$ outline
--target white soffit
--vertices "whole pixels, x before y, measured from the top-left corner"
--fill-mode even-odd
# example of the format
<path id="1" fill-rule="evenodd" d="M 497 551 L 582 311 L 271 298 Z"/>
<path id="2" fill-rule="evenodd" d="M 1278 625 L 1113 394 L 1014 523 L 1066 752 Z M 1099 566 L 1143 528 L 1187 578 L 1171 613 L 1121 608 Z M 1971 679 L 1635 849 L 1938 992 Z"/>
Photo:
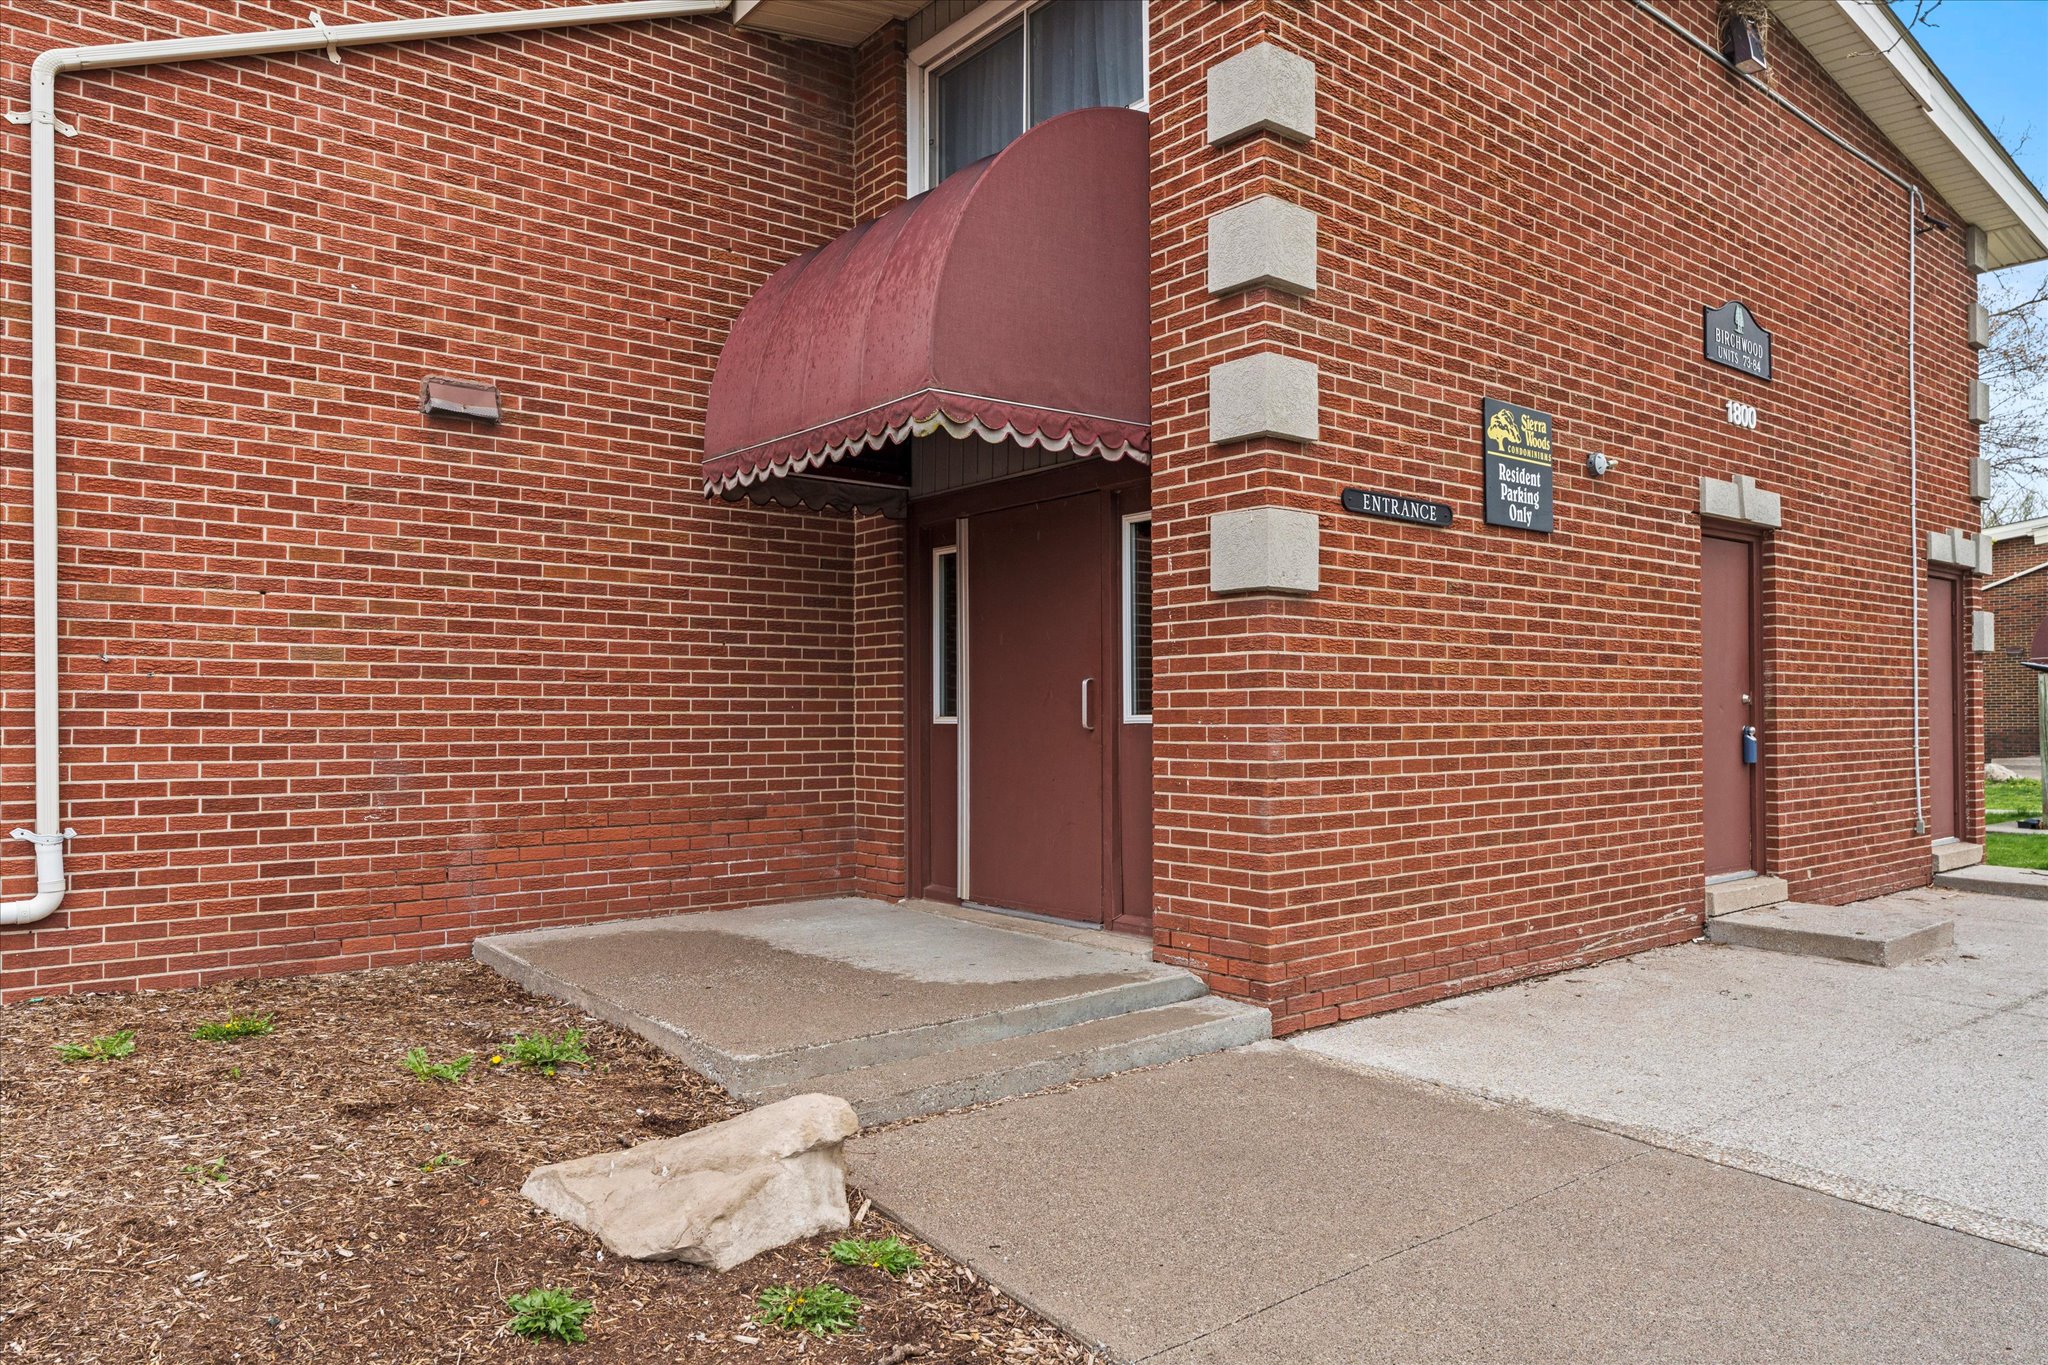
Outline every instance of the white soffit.
<path id="1" fill-rule="evenodd" d="M 733 22 L 738 26 L 844 46 L 857 45 L 892 20 L 905 19 L 924 7 L 928 0 L 735 0 L 732 10 Z"/>
<path id="2" fill-rule="evenodd" d="M 1929 188 L 1987 235 L 1991 268 L 1998 269 L 2048 257 L 2048 203 L 1882 0 L 1769 0 L 1773 16 L 1923 175 Z"/>

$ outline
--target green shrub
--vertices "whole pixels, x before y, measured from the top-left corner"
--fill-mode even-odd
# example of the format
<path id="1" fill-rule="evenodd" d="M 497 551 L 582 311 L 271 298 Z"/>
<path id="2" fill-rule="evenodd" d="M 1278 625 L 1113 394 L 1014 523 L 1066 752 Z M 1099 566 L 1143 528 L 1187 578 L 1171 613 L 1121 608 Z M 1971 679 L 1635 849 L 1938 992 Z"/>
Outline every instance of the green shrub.
<path id="1" fill-rule="evenodd" d="M 507 1304 L 514 1314 L 508 1325 L 512 1333 L 534 1340 L 546 1338 L 566 1343 L 581 1343 L 587 1340 L 586 1323 L 594 1308 L 594 1301 L 579 1298 L 564 1289 L 538 1288 L 508 1297 Z"/>
<path id="2" fill-rule="evenodd" d="M 544 1075 L 552 1077 L 560 1067 L 586 1065 L 590 1059 L 583 1043 L 585 1035 L 581 1030 L 569 1029 L 559 1038 L 543 1033 L 515 1036 L 505 1050 L 516 1064 L 522 1067 L 541 1071 Z"/>
<path id="3" fill-rule="evenodd" d="M 135 1051 L 134 1030 L 123 1030 L 112 1034 L 93 1038 L 85 1044 L 65 1043 L 57 1045 L 56 1050 L 60 1058 L 67 1063 L 123 1059 Z"/>
<path id="4" fill-rule="evenodd" d="M 233 1014 L 225 1021 L 202 1023 L 191 1032 L 192 1038 L 199 1041 L 218 1042 L 272 1034 L 274 1027 L 270 1016 L 244 1016 Z"/>
<path id="5" fill-rule="evenodd" d="M 829 1249 L 830 1258 L 842 1265 L 880 1269 L 892 1276 L 901 1276 L 920 1265 L 919 1254 L 898 1238 L 892 1236 L 877 1240 L 846 1239 L 833 1243 Z"/>
<path id="6" fill-rule="evenodd" d="M 831 1284 L 820 1284 L 807 1287 L 779 1286 L 764 1290 L 759 1297 L 757 1319 L 762 1326 L 792 1331 L 804 1331 L 822 1337 L 854 1329 L 860 1304 L 857 1297 Z"/>
<path id="7" fill-rule="evenodd" d="M 431 1063 L 424 1048 L 415 1047 L 408 1050 L 403 1059 L 403 1067 L 422 1080 L 449 1082 L 460 1081 L 474 1063 L 474 1055 L 466 1054 L 452 1062 L 444 1063 Z"/>

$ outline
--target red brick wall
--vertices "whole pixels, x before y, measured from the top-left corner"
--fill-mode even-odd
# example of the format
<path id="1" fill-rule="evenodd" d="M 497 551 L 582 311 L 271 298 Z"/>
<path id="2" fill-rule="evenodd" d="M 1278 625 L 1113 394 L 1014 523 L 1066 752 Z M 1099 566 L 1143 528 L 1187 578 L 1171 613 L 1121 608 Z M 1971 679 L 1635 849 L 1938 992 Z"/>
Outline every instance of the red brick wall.
<path id="1" fill-rule="evenodd" d="M 1987 758 L 2033 757 L 2039 754 L 2037 675 L 2024 666 L 2036 628 L 2048 611 L 2048 570 L 2016 578 L 2011 576 L 2048 560 L 2048 545 L 2035 545 L 2030 535 L 1995 543 L 1993 584 L 1984 591 L 1982 607 L 1994 613 L 1997 651 L 1985 657 L 1984 747 Z"/>
<path id="2" fill-rule="evenodd" d="M 1907 529 L 1903 365 L 1907 213 L 1902 195 L 1624 5 L 1154 2 L 1152 63 L 1158 672 L 1156 779 L 1160 953 L 1272 1007 L 1286 1031 L 1694 936 L 1701 924 L 1699 477 L 1750 474 L 1785 497 L 1767 568 L 1768 865 L 1802 899 L 1841 901 L 1926 882 L 1929 840 L 1914 833 L 1910 604 L 1925 575 L 1924 530 L 1977 525 L 1967 493 L 1970 278 L 1956 233 L 1920 239 L 1921 536 Z M 1262 191 L 1280 194 L 1322 215 L 1321 278 L 1314 298 L 1206 295 L 1202 243 L 1208 213 Z M 1262 33 L 1318 62 L 1318 138 L 1304 148 L 1267 135 L 1218 150 L 1203 143 L 1203 69 Z M 1217 599 L 1207 593 L 1206 518 L 1222 508 L 1273 501 L 1317 511 L 1322 523 L 1322 591 L 1310 598 Z M 1322 441 L 1208 446 L 1204 375 L 1214 360 L 1263 348 L 1313 357 L 1322 365 Z M 1548 410 L 1557 423 L 1556 534 L 1538 537 L 1483 525 L 1477 423 L 1487 395 Z M 1766 386 L 1700 360 L 1699 308 L 1742 297 L 1776 336 L 1776 380 Z M 1775 85 L 1893 165 L 1899 162 L 1794 43 L 1777 39 Z M 1443 532 L 1348 517 L 1337 506 L 1347 484 L 1409 492 L 1453 503 L 1458 523 Z M 1697 33 L 1714 29 L 1708 0 L 1666 7 Z M 1724 420 L 1728 397 L 1760 407 L 1754 434 Z M 1596 448 L 1619 462 L 1604 480 L 1582 471 Z"/>
<path id="3" fill-rule="evenodd" d="M 853 533 L 847 519 L 705 504 L 697 478 L 703 399 L 724 329 L 769 270 L 852 222 L 851 56 L 697 20 L 361 50 L 65 77 L 58 100 L 82 133 L 60 143 L 65 816 L 76 829 L 67 906 L 36 929 L 0 929 L 0 999 L 79 988 L 178 985 L 220 975 L 352 967 L 451 953 L 482 930 L 845 890 L 854 878 L 852 703 Z M 27 137 L 0 136 L 0 295 L 14 320 L 0 349 L 6 568 L 0 576 L 0 827 L 31 819 L 28 594 Z M 19 105 L 32 54 L 53 46 L 304 23 L 304 6 L 158 3 L 12 8 L 0 27 L 0 81 Z M 413 407 L 424 373 L 480 374 L 502 386 L 508 418 L 496 429 L 422 418 Z M 0 891 L 29 894 L 29 853 L 9 844 Z M 445 5 L 355 5 L 350 21 L 442 11 Z"/>

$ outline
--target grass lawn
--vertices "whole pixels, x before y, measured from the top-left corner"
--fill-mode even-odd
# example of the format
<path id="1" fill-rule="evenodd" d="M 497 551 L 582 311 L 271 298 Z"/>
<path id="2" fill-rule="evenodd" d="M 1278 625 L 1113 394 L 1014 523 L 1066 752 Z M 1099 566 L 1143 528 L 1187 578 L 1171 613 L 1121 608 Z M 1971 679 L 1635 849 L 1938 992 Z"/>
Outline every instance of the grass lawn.
<path id="1" fill-rule="evenodd" d="M 1989 781 L 1985 787 L 1987 824 L 1995 824 L 2018 818 L 2036 816 L 2041 813 L 2041 784 L 2038 780 L 2021 778 L 2008 781 Z"/>
<path id="2" fill-rule="evenodd" d="M 639 1365 L 757 1362 L 1051 1365 L 1097 1359 L 1056 1329 L 923 1244 L 908 1274 L 833 1263 L 830 1234 L 767 1253 L 723 1275 L 675 1263 L 624 1262 L 527 1203 L 518 1189 L 533 1166 L 687 1131 L 739 1112 L 724 1091 L 634 1036 L 524 994 L 473 963 L 454 963 L 153 993 L 56 998 L 0 1008 L 0 1361 L 198 1364 L 255 1362 Z M 822 1339 L 758 1324 L 760 1295 L 778 1286 L 829 1284 L 858 1297 L 857 1331 Z M 534 1344 L 509 1333 L 506 1298 L 543 1287 L 594 1302 L 585 1345 Z M 584 1029 L 588 1059 L 548 1075 L 516 1065 L 514 1036 Z M 871 1211 L 848 1236 L 909 1236 Z"/>
<path id="3" fill-rule="evenodd" d="M 2029 868 L 2048 868 L 2048 834 L 1988 833 L 1986 837 L 1985 860 L 1990 865 Z"/>

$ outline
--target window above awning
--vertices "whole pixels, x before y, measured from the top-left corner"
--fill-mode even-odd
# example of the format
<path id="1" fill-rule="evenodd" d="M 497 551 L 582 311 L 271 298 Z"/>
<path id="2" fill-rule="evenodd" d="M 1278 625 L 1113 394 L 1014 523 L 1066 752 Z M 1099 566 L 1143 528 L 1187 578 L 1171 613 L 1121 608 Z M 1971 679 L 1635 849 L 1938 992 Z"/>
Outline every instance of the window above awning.
<path id="1" fill-rule="evenodd" d="M 1095 107 L 1053 118 L 918 197 L 783 266 L 742 310 L 721 354 L 706 407 L 706 494 L 817 506 L 880 507 L 903 492 L 869 454 L 936 431 L 1107 458 L 1146 458 L 1149 450 L 1147 118 L 1133 110 Z"/>

